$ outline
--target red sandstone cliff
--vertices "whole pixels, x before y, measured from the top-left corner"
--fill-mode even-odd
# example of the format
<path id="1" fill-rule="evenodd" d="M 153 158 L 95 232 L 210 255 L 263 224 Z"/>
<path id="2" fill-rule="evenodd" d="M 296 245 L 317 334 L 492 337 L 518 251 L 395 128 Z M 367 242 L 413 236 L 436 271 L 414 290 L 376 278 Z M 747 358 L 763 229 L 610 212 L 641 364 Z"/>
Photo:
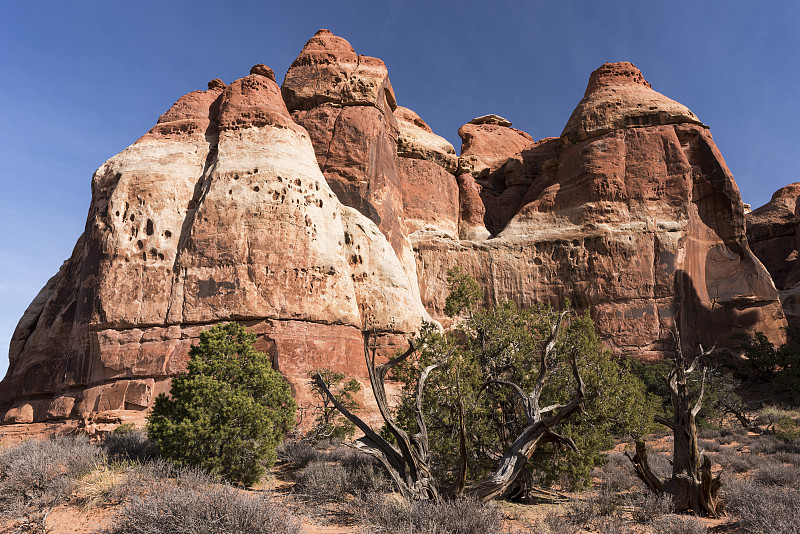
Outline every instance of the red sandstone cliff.
<path id="1" fill-rule="evenodd" d="M 577 306 L 591 309 L 603 339 L 617 352 L 656 358 L 672 351 L 670 329 L 677 319 L 687 341 L 727 342 L 731 332 L 761 330 L 779 341 L 785 321 L 777 292 L 767 271 L 749 249 L 740 194 L 706 127 L 685 107 L 655 92 L 631 63 L 606 64 L 592 74 L 587 90 L 560 136 L 537 141 L 496 115 L 483 116 L 461 127 L 461 157 L 414 112 L 398 106 L 383 61 L 357 54 L 347 41 L 321 29 L 304 47 L 279 88 L 270 68 L 260 65 L 228 86 L 218 80 L 179 99 L 140 140 L 99 167 L 92 180 L 92 201 L 85 230 L 72 255 L 31 304 L 20 321 L 10 347 L 10 368 L 0 391 L 6 433 L 25 424 L 60 421 L 62 426 L 140 417 L 186 363 L 189 347 L 202 329 L 220 321 L 239 320 L 253 329 L 303 404 L 307 396 L 306 372 L 322 365 L 364 377 L 360 329 L 367 321 L 382 330 L 387 351 L 429 315 L 442 316 L 447 268 L 459 264 L 481 281 L 488 303 L 510 298 L 522 304 L 569 299 Z"/>

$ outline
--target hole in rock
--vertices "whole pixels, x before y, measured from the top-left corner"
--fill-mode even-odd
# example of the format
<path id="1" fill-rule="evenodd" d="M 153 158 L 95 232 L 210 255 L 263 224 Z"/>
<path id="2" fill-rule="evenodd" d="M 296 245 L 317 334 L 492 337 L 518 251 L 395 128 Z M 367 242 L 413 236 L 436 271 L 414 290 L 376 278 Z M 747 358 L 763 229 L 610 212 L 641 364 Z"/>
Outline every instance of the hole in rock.
<path id="1" fill-rule="evenodd" d="M 170 238 L 172 235 L 171 231 L 167 230 L 164 232 L 164 236 L 167 238 Z"/>
<path id="2" fill-rule="evenodd" d="M 146 231 L 147 235 L 153 235 L 154 231 L 154 225 L 152 220 L 148 219 L 146 223 Z"/>
<path id="3" fill-rule="evenodd" d="M 258 186 L 254 186 L 253 189 L 255 192 L 259 192 L 260 191 L 260 187 Z"/>
<path id="4" fill-rule="evenodd" d="M 140 250 L 143 249 L 143 242 L 144 241 L 140 240 L 138 241 L 137 242 L 137 246 Z"/>

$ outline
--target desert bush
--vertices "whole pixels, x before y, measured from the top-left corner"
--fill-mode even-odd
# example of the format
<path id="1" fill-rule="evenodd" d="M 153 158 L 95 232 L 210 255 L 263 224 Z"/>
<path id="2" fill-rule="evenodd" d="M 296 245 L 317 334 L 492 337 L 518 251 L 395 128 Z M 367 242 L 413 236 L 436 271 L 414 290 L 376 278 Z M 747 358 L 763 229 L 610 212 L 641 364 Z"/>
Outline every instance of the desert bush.
<path id="1" fill-rule="evenodd" d="M 312 445 L 305 441 L 285 440 L 277 449 L 277 458 L 282 461 L 297 467 L 304 467 L 319 459 L 321 455 Z"/>
<path id="2" fill-rule="evenodd" d="M 793 466 L 788 466 L 783 464 L 769 463 L 758 469 L 753 478 L 753 482 L 759 485 L 800 488 L 800 468 Z"/>
<path id="3" fill-rule="evenodd" d="M 310 463 L 298 474 L 296 483 L 293 490 L 300 495 L 314 501 L 322 502 L 335 501 L 344 497 L 348 487 L 348 472 L 341 464 L 323 461 L 315 461 Z"/>
<path id="4" fill-rule="evenodd" d="M 722 433 L 719 429 L 711 428 L 705 428 L 704 429 L 700 429 L 697 433 L 698 438 L 709 439 L 714 439 L 722 437 Z"/>
<path id="5" fill-rule="evenodd" d="M 800 454 L 787 452 L 779 452 L 773 455 L 773 459 L 777 461 L 790 464 L 796 466 L 800 466 Z"/>
<path id="6" fill-rule="evenodd" d="M 255 336 L 236 322 L 218 325 L 201 333 L 199 343 L 191 348 L 187 372 L 172 379 L 170 397 L 158 395 L 148 421 L 147 434 L 156 442 L 160 455 L 181 465 L 198 467 L 235 483 L 249 486 L 258 481 L 264 473 L 264 466 L 275 462 L 275 450 L 294 423 L 295 404 L 288 384 L 280 374 L 272 368 L 269 356 L 254 349 Z"/>
<path id="7" fill-rule="evenodd" d="M 731 433 L 727 433 L 722 435 L 716 439 L 716 442 L 721 445 L 729 445 L 733 443 L 741 441 L 738 436 Z"/>
<path id="8" fill-rule="evenodd" d="M 274 534 L 293 534 L 301 532 L 300 523 L 289 515 L 285 508 L 262 496 L 252 496 L 226 485 L 207 484 L 202 486 L 184 485 L 178 483 L 164 483 L 144 495 L 137 495 L 119 512 L 107 534 L 208 534 L 231 533 Z"/>
<path id="9" fill-rule="evenodd" d="M 652 521 L 651 525 L 657 534 L 704 534 L 708 532 L 707 528 L 701 521 L 694 517 L 670 515 L 666 515 Z"/>
<path id="10" fill-rule="evenodd" d="M 776 453 L 781 447 L 781 441 L 770 435 L 762 435 L 752 441 L 750 445 L 750 452 L 753 454 L 771 455 Z"/>
<path id="11" fill-rule="evenodd" d="M 607 463 L 599 471 L 599 475 L 603 480 L 604 485 L 612 491 L 624 491 L 629 490 L 640 485 L 639 479 L 635 474 L 630 461 L 623 453 L 611 453 L 607 455 Z"/>
<path id="12" fill-rule="evenodd" d="M 398 534 L 415 534 L 421 532 L 428 534 L 494 534 L 502 530 L 502 516 L 494 506 L 467 499 L 436 503 L 429 501 L 415 501 L 408 503 L 373 493 L 359 500 L 354 506 L 362 522 L 371 528 L 370 532 Z"/>
<path id="13" fill-rule="evenodd" d="M 743 473 L 749 471 L 764 462 L 762 458 L 749 453 L 738 453 L 735 451 L 726 450 L 719 453 L 714 456 L 714 460 L 724 468 L 731 470 L 737 473 Z"/>
<path id="14" fill-rule="evenodd" d="M 537 520 L 531 524 L 527 524 L 527 529 L 514 531 L 514 534 L 520 534 L 529 532 L 540 534 L 577 534 L 582 528 L 572 516 L 560 514 L 554 511 L 550 511 L 542 518 Z"/>
<path id="15" fill-rule="evenodd" d="M 323 454 L 319 460 L 311 462 L 298 474 L 294 492 L 313 501 L 324 502 L 334 501 L 342 498 L 348 493 L 358 496 L 385 491 L 389 486 L 389 482 L 379 466 L 371 457 L 362 453 L 353 453 L 342 457 L 340 462 L 332 461 Z"/>
<path id="16" fill-rule="evenodd" d="M 116 431 L 106 436 L 102 443 L 102 447 L 110 459 L 118 461 L 127 461 L 144 462 L 158 456 L 158 451 L 154 442 L 148 438 L 145 432 L 141 430 L 135 430 L 119 432 Z"/>
<path id="17" fill-rule="evenodd" d="M 670 495 L 663 493 L 660 494 L 647 490 L 632 493 L 627 496 L 628 504 L 630 508 L 633 519 L 639 523 L 648 524 L 660 517 L 673 511 L 672 499 Z"/>
<path id="18" fill-rule="evenodd" d="M 23 515 L 36 511 L 42 511 L 57 505 L 69 496 L 78 479 L 95 469 L 103 459 L 102 451 L 85 439 L 70 436 L 41 441 L 30 440 L 14 447 L 0 450 L 0 517 Z"/>
<path id="19" fill-rule="evenodd" d="M 721 446 L 716 441 L 710 440 L 702 439 L 698 441 L 698 445 L 701 450 L 708 452 L 717 452 L 721 451 Z"/>
<path id="20" fill-rule="evenodd" d="M 751 481 L 732 479 L 723 488 L 729 512 L 739 519 L 738 526 L 748 532 L 756 534 L 795 534 L 800 533 L 800 524 L 797 520 L 800 515 L 800 490 L 771 486 L 759 486 Z"/>

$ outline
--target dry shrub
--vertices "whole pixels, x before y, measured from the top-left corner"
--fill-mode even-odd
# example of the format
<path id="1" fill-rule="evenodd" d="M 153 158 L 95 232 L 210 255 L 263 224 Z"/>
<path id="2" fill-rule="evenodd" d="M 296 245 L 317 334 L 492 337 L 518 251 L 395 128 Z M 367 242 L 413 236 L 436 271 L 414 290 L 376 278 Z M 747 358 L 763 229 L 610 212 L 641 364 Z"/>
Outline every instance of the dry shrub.
<path id="1" fill-rule="evenodd" d="M 297 476 L 297 481 L 293 489 L 296 493 L 313 501 L 324 502 L 336 501 L 342 499 L 346 493 L 348 483 L 346 470 L 341 464 L 316 461 L 306 466 Z"/>
<path id="2" fill-rule="evenodd" d="M 640 482 L 634 471 L 631 463 L 627 456 L 621 453 L 611 453 L 607 455 L 607 464 L 600 469 L 599 476 L 603 479 L 604 485 L 613 491 L 626 491 L 640 486 Z"/>
<path id="3" fill-rule="evenodd" d="M 371 493 L 378 493 L 388 489 L 389 483 L 382 470 L 372 458 L 362 453 L 355 453 L 343 457 L 340 463 L 322 460 L 309 463 L 298 475 L 294 491 L 300 495 L 313 501 L 324 502 L 339 500 L 349 493 L 357 496 L 361 496 Z"/>
<path id="4" fill-rule="evenodd" d="M 0 517 L 10 517 L 42 512 L 57 505 L 68 497 L 78 480 L 96 468 L 103 460 L 102 451 L 84 439 L 70 436 L 41 441 L 30 440 L 9 449 L 0 449 Z"/>
<path id="5" fill-rule="evenodd" d="M 374 533 L 409 534 L 423 533 L 430 534 L 494 534 L 502 531 L 502 516 L 492 504 L 485 504 L 469 499 L 462 499 L 446 502 L 435 503 L 427 501 L 416 501 L 409 504 L 391 497 L 387 498 L 379 494 L 372 493 L 363 497 L 353 506 L 359 515 L 362 523 Z"/>
<path id="6" fill-rule="evenodd" d="M 747 453 L 739 453 L 729 450 L 725 450 L 715 455 L 713 460 L 724 468 L 739 473 L 747 472 L 762 464 L 764 459 L 755 455 Z"/>
<path id="7" fill-rule="evenodd" d="M 141 430 L 130 430 L 132 431 L 120 432 L 116 431 L 106 436 L 102 443 L 102 446 L 109 458 L 116 461 L 124 461 L 145 462 L 158 456 L 157 448 L 154 442 L 148 439 L 146 433 Z"/>
<path id="8" fill-rule="evenodd" d="M 633 493 L 628 496 L 628 504 L 631 510 L 632 517 L 636 522 L 644 524 L 649 524 L 661 516 L 672 513 L 673 509 L 672 499 L 670 495 L 665 493 L 657 493 L 652 491 L 647 490 Z"/>
<path id="9" fill-rule="evenodd" d="M 701 429 L 697 431 L 697 437 L 704 439 L 713 439 L 720 438 L 724 433 L 718 429 L 712 428 L 707 428 L 705 429 Z"/>
<path id="10" fill-rule="evenodd" d="M 768 486 L 791 487 L 800 488 L 800 468 L 793 466 L 789 466 L 782 464 L 770 463 L 757 470 L 753 478 L 754 483 L 763 486 Z"/>
<path id="11" fill-rule="evenodd" d="M 529 531 L 533 533 L 542 534 L 577 534 L 582 528 L 575 518 L 569 515 L 562 515 L 550 510 L 543 518 L 537 521 L 532 525 L 529 525 Z"/>
<path id="12" fill-rule="evenodd" d="M 760 534 L 764 533 L 775 534 L 795 534 L 800 533 L 800 523 L 797 518 L 800 517 L 800 490 L 785 488 L 777 486 L 761 486 L 752 481 L 734 479 L 723 485 L 723 490 L 728 509 L 731 514 L 739 519 L 738 526 L 747 532 Z"/>
<path id="13" fill-rule="evenodd" d="M 800 454 L 794 453 L 782 452 L 774 454 L 773 459 L 777 461 L 790 464 L 796 466 L 800 467 Z"/>
<path id="14" fill-rule="evenodd" d="M 729 445 L 735 442 L 740 441 L 739 438 L 741 437 L 730 433 L 723 435 L 717 439 L 716 438 L 716 442 L 721 445 Z"/>
<path id="15" fill-rule="evenodd" d="M 653 520 L 650 524 L 657 534 L 705 534 L 709 531 L 701 521 L 694 517 L 667 515 Z"/>
<path id="16" fill-rule="evenodd" d="M 136 495 L 118 514 L 111 529 L 107 530 L 107 534 L 225 534 L 229 533 L 276 534 L 296 534 L 301 532 L 299 521 L 290 516 L 284 507 L 262 496 L 254 496 L 223 484 L 208 484 L 194 487 L 192 480 L 186 486 L 178 479 L 175 483 L 163 482 L 144 495 Z"/>
<path id="17" fill-rule="evenodd" d="M 670 478 L 672 471 L 671 454 L 667 454 L 656 452 L 651 452 L 648 456 L 651 468 L 655 474 L 663 478 Z"/>
<path id="18" fill-rule="evenodd" d="M 276 450 L 277 456 L 280 461 L 285 462 L 295 467 L 304 467 L 315 461 L 320 459 L 321 455 L 314 447 L 307 442 L 303 441 L 296 441 L 286 440 Z"/>
<path id="19" fill-rule="evenodd" d="M 706 440 L 700 439 L 702 440 L 698 440 L 698 444 L 699 448 L 703 451 L 710 452 L 717 452 L 721 451 L 721 447 L 719 443 L 715 441 L 710 440 Z"/>

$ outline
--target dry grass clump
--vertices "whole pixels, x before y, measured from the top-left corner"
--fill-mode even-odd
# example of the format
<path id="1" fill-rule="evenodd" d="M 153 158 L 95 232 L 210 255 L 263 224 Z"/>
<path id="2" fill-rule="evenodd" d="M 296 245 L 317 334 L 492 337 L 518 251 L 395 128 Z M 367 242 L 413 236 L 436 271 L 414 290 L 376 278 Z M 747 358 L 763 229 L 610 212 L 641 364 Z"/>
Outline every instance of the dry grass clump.
<path id="1" fill-rule="evenodd" d="M 30 522 L 45 517 L 53 507 L 66 500 L 70 495 L 78 480 L 92 471 L 103 462 L 103 452 L 83 438 L 69 437 L 41 441 L 30 440 L 12 448 L 0 449 L 0 517 L 11 518 L 21 517 Z"/>
<path id="2" fill-rule="evenodd" d="M 172 483 L 165 482 L 156 486 L 147 494 L 134 496 L 116 517 L 113 525 L 105 534 L 228 534 L 241 533 L 264 534 L 295 534 L 301 532 L 300 523 L 288 514 L 285 508 L 262 496 L 253 496 L 224 484 L 208 484 L 197 486 L 190 480 L 185 485 L 180 477 Z"/>
<path id="3" fill-rule="evenodd" d="M 660 494 L 647 490 L 633 493 L 628 496 L 628 505 L 630 509 L 633 520 L 642 524 L 650 524 L 662 516 L 673 512 L 673 506 L 671 496 L 664 493 Z"/>
<path id="4" fill-rule="evenodd" d="M 340 500 L 346 495 L 362 496 L 372 493 L 379 493 L 388 489 L 390 484 L 381 469 L 371 457 L 360 453 L 347 456 L 339 463 L 325 460 L 313 461 L 300 471 L 297 476 L 297 482 L 294 487 L 294 492 L 299 495 L 312 501 L 321 502 L 330 502 Z"/>
<path id="5" fill-rule="evenodd" d="M 480 503 L 474 500 L 464 499 L 438 503 L 419 501 L 408 503 L 378 494 L 368 494 L 353 505 L 360 520 L 372 533 L 411 534 L 421 533 L 432 534 L 494 534 L 502 531 L 502 516 L 494 505 Z"/>

